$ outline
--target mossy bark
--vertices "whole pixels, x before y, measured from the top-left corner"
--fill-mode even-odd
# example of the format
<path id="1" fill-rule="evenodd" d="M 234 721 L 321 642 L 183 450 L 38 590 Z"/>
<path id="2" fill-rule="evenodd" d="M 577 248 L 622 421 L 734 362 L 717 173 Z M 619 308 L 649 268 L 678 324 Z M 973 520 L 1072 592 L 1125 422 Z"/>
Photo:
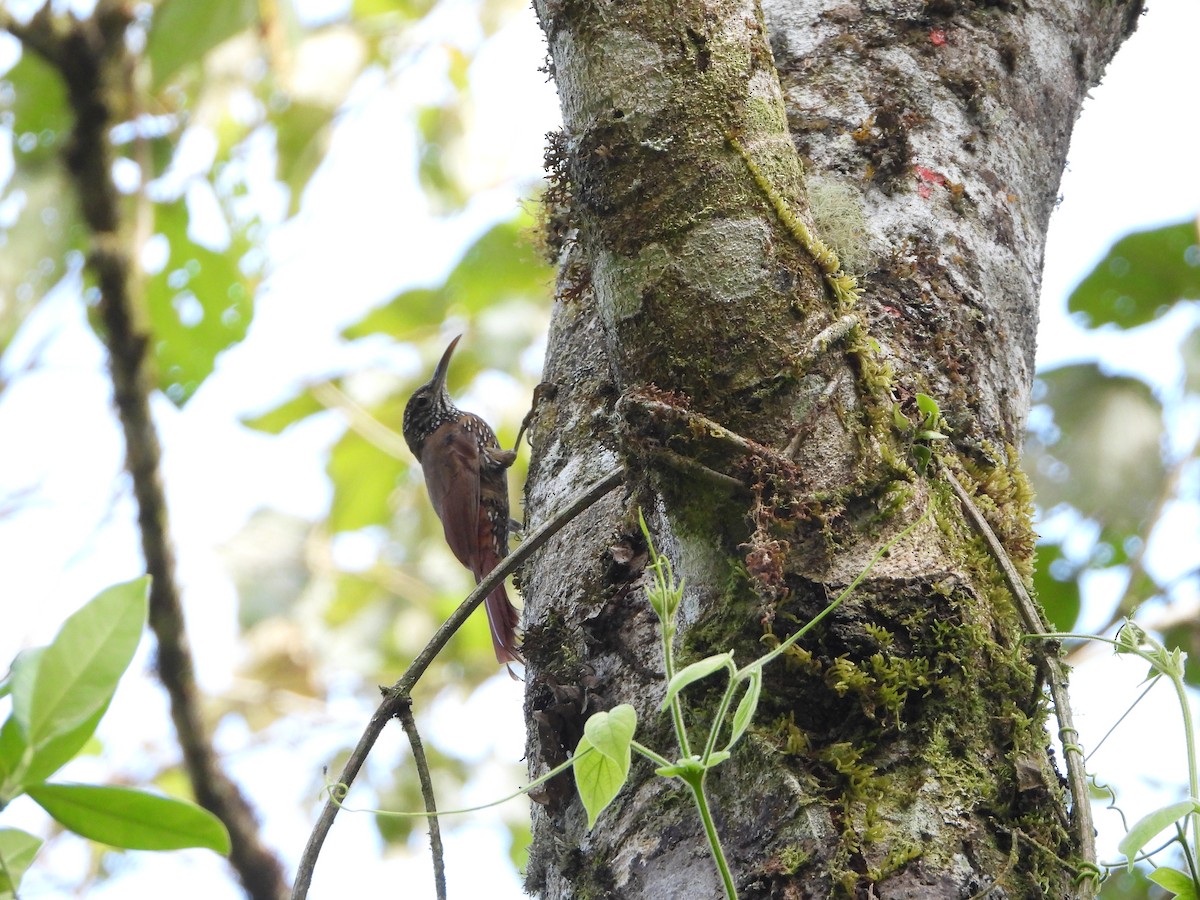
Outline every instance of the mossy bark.
<path id="1" fill-rule="evenodd" d="M 912 465 L 920 392 L 939 399 L 951 438 L 939 449 L 968 485 L 1020 567 L 1032 564 L 1029 494 L 1015 461 L 1030 393 L 1040 255 L 1071 128 L 1083 96 L 1136 19 L 1139 3 L 1060 0 L 1035 5 L 913 2 L 811 3 L 632 0 L 618 4 L 538 0 L 564 113 L 564 132 L 551 142 L 550 238 L 561 267 L 545 379 L 557 388 L 539 408 L 525 510 L 535 524 L 613 465 L 627 466 L 627 491 L 609 496 L 540 551 L 524 573 L 531 770 L 537 775 L 570 755 L 589 713 L 627 702 L 639 710 L 639 740 L 671 756 L 669 723 L 656 711 L 664 689 L 656 623 L 639 584 L 644 547 L 635 522 L 639 505 L 687 586 L 677 646 L 683 661 L 730 649 L 743 664 L 810 619 L 859 574 L 878 547 L 928 511 L 928 517 L 876 567 L 854 596 L 769 670 L 752 732 L 708 781 L 741 897 L 1074 897 L 1077 868 L 1067 805 L 1049 749 L 1041 678 L 1001 578 L 944 485 Z M 568 777 L 551 784 L 536 811 L 527 886 L 540 897 L 719 897 L 722 891 L 687 792 L 636 762 L 627 786 L 590 833 Z M 810 226 L 803 172 L 853 188 L 826 192 L 856 206 L 863 297 L 853 310 L 840 305 L 786 215 Z M 688 723 L 704 729 L 716 695 L 699 689 L 686 694 Z"/>

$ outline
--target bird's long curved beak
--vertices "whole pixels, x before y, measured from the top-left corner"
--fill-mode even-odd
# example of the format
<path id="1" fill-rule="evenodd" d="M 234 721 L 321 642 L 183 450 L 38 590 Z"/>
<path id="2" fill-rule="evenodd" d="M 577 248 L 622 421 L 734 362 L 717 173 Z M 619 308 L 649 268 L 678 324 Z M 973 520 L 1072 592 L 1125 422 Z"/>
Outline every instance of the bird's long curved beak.
<path id="1" fill-rule="evenodd" d="M 453 339 L 447 347 L 436 368 L 430 382 L 439 392 L 445 390 L 446 381 L 450 360 L 454 350 L 462 335 L 460 334 Z"/>

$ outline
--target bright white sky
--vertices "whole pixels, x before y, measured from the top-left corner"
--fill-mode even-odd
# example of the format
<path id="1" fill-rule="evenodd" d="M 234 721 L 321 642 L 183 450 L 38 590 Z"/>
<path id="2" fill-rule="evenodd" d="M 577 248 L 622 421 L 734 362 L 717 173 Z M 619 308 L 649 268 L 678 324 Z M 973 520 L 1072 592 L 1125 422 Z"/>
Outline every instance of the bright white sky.
<path id="1" fill-rule="evenodd" d="M 544 45 L 529 10 L 486 45 L 472 71 L 478 141 L 470 150 L 475 180 L 483 190 L 463 216 L 450 222 L 419 214 L 427 205 L 414 181 L 380 178 L 378 174 L 414 169 L 412 136 L 399 124 L 433 79 L 426 77 L 436 58 L 423 58 L 389 83 L 361 83 L 297 220 L 283 227 L 271 247 L 272 267 L 248 341 L 222 358 L 218 371 L 182 412 L 161 401 L 155 409 L 166 450 L 166 480 L 201 681 L 214 690 L 227 688 L 236 651 L 235 596 L 217 550 L 263 505 L 314 518 L 329 502 L 322 455 L 337 428 L 316 423 L 274 440 L 235 427 L 236 415 L 268 407 L 318 371 L 335 372 L 348 357 L 336 340 L 337 329 L 406 285 L 434 281 L 443 275 L 466 239 L 510 212 L 540 173 L 543 135 L 558 124 L 557 98 L 539 71 Z M 0 664 L 24 646 L 46 642 L 64 617 L 102 587 L 140 573 L 140 556 L 127 498 L 112 508 L 114 485 L 121 485 L 121 442 L 110 413 L 102 355 L 81 317 L 73 284 L 47 301 L 8 360 L 7 376 L 44 339 L 41 369 L 16 381 L 0 398 L 0 492 L 38 484 L 37 501 L 18 517 L 0 520 L 0 596 L 6 600 Z M 1173 355 L 1161 349 L 1187 330 L 1180 315 L 1149 329 L 1132 354 L 1123 335 L 1118 358 L 1113 337 L 1083 334 L 1062 316 L 1066 295 L 1115 238 L 1131 229 L 1195 215 L 1200 205 L 1200 175 L 1194 160 L 1200 129 L 1194 110 L 1194 55 L 1200 12 L 1191 1 L 1151 0 L 1151 7 L 1079 122 L 1047 252 L 1040 364 L 1051 364 L 1103 352 L 1114 367 L 1140 370 L 1161 385 L 1174 381 Z M 240 779 L 270 789 L 279 801 L 264 813 L 265 836 L 294 865 L 310 826 L 307 803 L 313 774 L 370 714 L 363 698 L 334 693 L 327 731 L 277 734 L 295 753 L 258 752 L 252 738 L 230 726 L 218 736 Z M 1123 807 L 1134 817 L 1157 802 L 1176 798 L 1184 756 L 1171 694 L 1164 688 L 1110 739 L 1090 767 L 1121 786 Z M 388 896 L 384 885 L 405 885 L 405 897 L 433 896 L 426 856 L 379 861 L 370 817 L 342 814 L 330 837 L 312 897 L 348 896 L 347 874 L 363 877 L 361 896 Z M 480 740 L 474 722 L 491 719 L 498 757 L 516 762 L 523 754 L 519 685 L 497 677 L 470 698 L 447 698 L 426 739 L 458 752 Z M 521 897 L 497 816 L 483 814 L 452 828 L 446 842 L 451 896 Z M 170 752 L 164 701 L 152 680 L 128 677 L 102 732 L 122 772 L 136 778 L 154 771 L 145 756 Z M 237 897 L 212 854 L 128 854 L 120 859 L 121 875 L 95 897 L 162 896 L 165 885 L 191 884 L 193 897 Z M 1092 747 L 1138 689 L 1145 667 L 1101 659 L 1078 670 L 1072 687 L 1085 747 Z M 82 847 L 63 846 L 31 872 L 25 898 L 57 898 L 90 864 Z M 512 770 L 481 764 L 463 802 L 479 802 L 511 791 Z M 1200 529 L 1193 512 L 1178 521 L 1186 540 L 1158 564 L 1169 571 L 1196 565 L 1195 536 Z M 1113 859 L 1120 830 L 1115 816 L 1100 814 L 1102 855 Z M 447 10 L 425 27 L 460 35 L 466 7 Z M 19 802 L 4 813 L 3 824 L 38 828 L 39 814 Z M 110 778 L 112 764 L 84 760 L 69 775 L 80 780 Z M 399 729 L 378 750 L 382 770 L 402 753 Z M 416 358 L 380 350 L 379 364 L 415 371 Z M 512 384 L 499 378 L 489 386 L 489 400 L 519 406 L 521 396 L 495 398 L 494 388 Z M 465 404 L 487 414 L 483 396 L 470 396 Z"/>

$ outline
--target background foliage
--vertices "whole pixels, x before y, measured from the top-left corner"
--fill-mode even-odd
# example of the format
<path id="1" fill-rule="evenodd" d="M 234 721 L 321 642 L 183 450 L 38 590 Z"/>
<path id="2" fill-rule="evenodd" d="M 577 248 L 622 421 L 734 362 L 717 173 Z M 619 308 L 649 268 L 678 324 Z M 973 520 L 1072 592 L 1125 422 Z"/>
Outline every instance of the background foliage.
<path id="1" fill-rule="evenodd" d="M 374 685 L 391 682 L 466 591 L 468 579 L 443 546 L 417 470 L 399 437 L 402 406 L 454 333 L 467 332 L 451 370 L 451 392 L 495 424 L 510 446 L 539 369 L 553 273 L 531 235 L 541 132 L 552 126 L 552 90 L 536 71 L 541 56 L 527 12 L 514 0 L 217 0 L 141 3 L 129 42 L 137 62 L 122 88 L 113 179 L 121 190 L 142 310 L 153 331 L 159 426 L 193 644 L 217 747 L 262 814 L 266 838 L 294 865 L 328 766 L 335 771 L 374 703 Z M 133 518 L 93 317 L 96 293 L 83 269 L 87 239 L 61 159 L 72 118 L 57 72 L 11 39 L 0 45 L 0 138 L 11 156 L 0 175 L 0 544 L 18 551 L 0 578 L 0 596 L 25 598 L 20 610 L 6 604 L 0 659 L 48 638 L 70 611 L 105 585 L 140 573 Z M 1036 582 L 1058 627 L 1102 630 L 1133 611 L 1172 645 L 1200 653 L 1196 608 L 1200 339 L 1193 302 L 1200 294 L 1200 257 L 1193 220 L 1125 237 L 1071 295 L 1069 310 L 1089 329 L 1136 331 L 1163 319 L 1175 324 L 1153 342 L 1158 353 L 1178 360 L 1171 378 L 1146 381 L 1128 356 L 1081 357 L 1040 374 L 1027 460 L 1040 492 L 1044 539 Z M 415 697 L 442 803 L 451 807 L 505 793 L 521 780 L 519 688 L 496 674 L 482 617 L 475 617 L 422 682 Z M 27 877 L 32 896 L 71 892 L 130 897 L 187 876 L 219 895 L 234 892 L 219 860 L 197 853 L 133 859 L 54 831 L 38 813 L 15 802 L 3 817 L 49 838 Z M 187 797 L 163 701 L 145 677 L 124 685 L 98 738 L 72 766 L 79 781 L 148 784 Z M 322 866 L 334 875 L 409 872 L 424 885 L 423 830 L 401 819 L 343 816 Z M 452 881 L 519 867 L 527 834 L 523 806 L 452 825 L 448 862 Z M 351 805 L 414 809 L 421 804 L 402 739 L 381 745 Z M 477 723 L 499 708 L 510 737 L 499 752 Z M 1112 896 L 1146 896 L 1134 876 L 1109 886 Z M 26 22 L 38 5 L 12 3 L 5 11 Z M 513 471 L 514 497 L 523 477 L 524 454 Z"/>

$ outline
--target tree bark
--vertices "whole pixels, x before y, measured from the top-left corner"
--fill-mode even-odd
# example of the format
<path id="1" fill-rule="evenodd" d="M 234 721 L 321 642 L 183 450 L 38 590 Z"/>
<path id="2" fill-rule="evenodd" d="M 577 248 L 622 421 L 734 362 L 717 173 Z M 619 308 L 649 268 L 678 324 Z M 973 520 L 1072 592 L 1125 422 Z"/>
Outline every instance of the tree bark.
<path id="1" fill-rule="evenodd" d="M 786 3 L 781 0 L 630 0 L 617 6 L 576 0 L 537 0 L 563 108 L 564 132 L 551 141 L 548 231 L 561 268 L 544 378 L 557 389 L 539 407 L 525 509 L 533 524 L 618 462 L 628 467 L 627 492 L 610 495 L 539 551 L 524 573 L 530 770 L 536 775 L 569 757 L 591 712 L 630 702 L 639 711 L 639 741 L 673 758 L 671 729 L 657 710 L 665 688 L 656 621 L 640 586 L 639 506 L 687 586 L 676 645 L 683 663 L 729 649 L 743 665 L 817 614 L 861 572 L 878 547 L 929 511 L 843 606 L 769 669 L 752 731 L 708 780 L 740 897 L 1077 897 L 1081 864 L 1048 740 L 1041 678 L 1003 580 L 942 480 L 913 461 L 922 419 L 917 394 L 938 399 L 949 438 L 936 449 L 967 485 L 1018 567 L 1028 576 L 1033 554 L 1029 491 L 1016 461 L 1031 391 L 1039 279 L 1046 227 L 1080 103 L 1140 14 L 1140 1 Z M 628 784 L 591 831 L 568 778 L 553 782 L 536 810 L 527 888 L 539 897 L 719 897 L 723 892 L 687 791 L 635 761 Z M 858 301 L 808 236 L 850 222 L 858 237 L 827 236 L 861 275 Z M 689 725 L 706 727 L 718 695 L 704 687 L 685 693 Z"/>

